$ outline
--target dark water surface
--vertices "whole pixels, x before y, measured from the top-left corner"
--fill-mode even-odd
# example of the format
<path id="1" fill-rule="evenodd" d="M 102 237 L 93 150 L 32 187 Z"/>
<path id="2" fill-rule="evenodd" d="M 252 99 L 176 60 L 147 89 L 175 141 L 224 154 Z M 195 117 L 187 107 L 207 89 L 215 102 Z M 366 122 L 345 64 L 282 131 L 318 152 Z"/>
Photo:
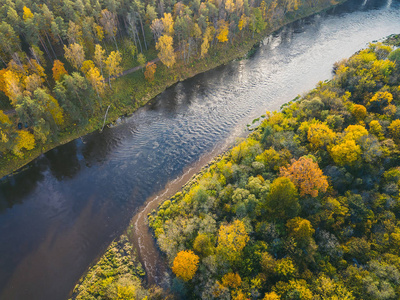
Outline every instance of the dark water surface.
<path id="1" fill-rule="evenodd" d="M 280 105 L 315 86 L 318 81 L 331 78 L 332 63 L 349 56 L 371 41 L 380 39 L 390 34 L 400 32 L 400 5 L 398 0 L 351 0 L 346 4 L 324 14 L 315 16 L 288 26 L 277 33 L 265 39 L 263 44 L 250 59 L 234 62 L 177 84 L 157 97 L 148 105 L 114 127 L 105 129 L 103 133 L 94 133 L 52 150 L 31 163 L 28 169 L 0 183 L 0 299 L 58 300 L 65 299 L 75 283 L 94 259 L 99 256 L 113 239 L 123 232 L 132 216 L 148 197 L 163 189 L 167 182 L 180 176 L 185 168 L 193 164 L 204 154 L 231 142 L 235 137 L 243 134 L 247 123 L 267 110 L 279 109 Z"/>

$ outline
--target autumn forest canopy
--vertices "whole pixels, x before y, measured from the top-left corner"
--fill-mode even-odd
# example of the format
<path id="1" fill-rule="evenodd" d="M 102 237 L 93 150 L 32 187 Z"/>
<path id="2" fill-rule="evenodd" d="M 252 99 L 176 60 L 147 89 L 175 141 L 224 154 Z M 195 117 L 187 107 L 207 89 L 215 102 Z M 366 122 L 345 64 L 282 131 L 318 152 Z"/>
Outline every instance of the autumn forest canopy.
<path id="1" fill-rule="evenodd" d="M 329 82 L 320 82 L 316 88 L 304 96 L 284 106 L 280 112 L 267 113 L 265 120 L 250 136 L 197 175 L 183 190 L 161 205 L 149 218 L 149 222 L 175 276 L 171 289 L 181 299 L 398 299 L 400 295 L 400 189 L 400 70 L 397 65 L 400 60 L 400 52 L 378 42 L 334 66 L 335 77 Z"/>
<path id="2" fill-rule="evenodd" d="M 0 153 L 12 159 L 29 155 L 29 151 L 62 140 L 77 128 L 88 126 L 94 127 L 95 119 L 103 116 L 107 106 L 120 107 L 121 103 L 111 101 L 113 81 L 125 70 L 135 67 L 144 68 L 138 80 L 149 85 L 157 75 L 157 62 L 149 61 L 157 57 L 163 66 L 170 68 L 177 64 L 187 65 L 194 60 L 200 60 L 210 54 L 210 49 L 222 49 L 232 47 L 244 37 L 276 28 L 286 22 L 338 3 L 332 0 L 206 0 L 187 0 L 183 1 L 169 0 L 130 1 L 122 0 L 58 0 L 42 1 L 20 0 L 0 0 L 0 84 Z M 136 99 L 133 91 L 132 99 Z"/>
<path id="3" fill-rule="evenodd" d="M 400 299 L 400 49 L 381 43 L 375 43 L 334 65 L 332 80 L 319 83 L 315 89 L 282 106 L 279 112 L 267 112 L 259 126 L 227 152 L 213 162 L 185 186 L 182 191 L 163 203 L 148 216 L 148 222 L 172 274 L 165 287 L 143 287 L 144 271 L 129 240 L 129 233 L 113 242 L 99 262 L 91 268 L 73 292 L 72 299 L 270 299 L 332 299 Z M 298 18 L 343 2 L 332 0 L 129 0 L 0 0 L 0 162 L 29 158 L 34 151 L 40 152 L 79 133 L 79 129 L 93 130 L 102 125 L 105 112 L 125 106 L 132 111 L 141 105 L 140 100 L 159 82 L 180 78 L 178 73 L 226 52 Z M 128 73 L 135 75 L 119 84 Z"/>

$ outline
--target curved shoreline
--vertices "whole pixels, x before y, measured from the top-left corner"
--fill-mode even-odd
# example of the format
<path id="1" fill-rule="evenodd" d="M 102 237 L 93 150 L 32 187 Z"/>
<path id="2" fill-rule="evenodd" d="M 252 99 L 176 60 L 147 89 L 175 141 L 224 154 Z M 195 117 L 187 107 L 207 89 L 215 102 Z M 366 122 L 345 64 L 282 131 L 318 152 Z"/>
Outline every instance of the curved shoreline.
<path id="1" fill-rule="evenodd" d="M 127 234 L 130 241 L 134 246 L 137 251 L 138 258 L 145 270 L 146 274 L 147 288 L 153 284 L 164 285 L 162 276 L 168 271 L 167 263 L 160 252 L 153 235 L 148 225 L 147 216 L 152 210 L 157 208 L 159 204 L 170 198 L 192 181 L 201 170 L 211 164 L 233 146 L 233 141 L 225 141 L 223 146 L 219 145 L 203 156 L 196 162 L 184 170 L 183 174 L 167 183 L 164 188 L 147 199 L 144 204 L 137 209 L 130 222 L 126 230 L 123 234 Z M 141 107 L 149 103 L 153 98 L 161 93 L 169 87 L 179 82 L 216 68 L 220 66 L 245 56 L 253 47 L 259 43 L 266 37 L 286 26 L 295 22 L 328 10 L 347 2 L 347 0 L 342 0 L 341 2 L 331 6 L 309 14 L 295 20 L 289 21 L 272 30 L 259 34 L 250 44 L 242 45 L 241 51 L 237 51 L 235 56 L 232 56 L 228 59 L 219 61 L 219 63 L 212 66 L 208 65 L 204 70 L 200 70 L 190 69 L 191 73 L 166 85 L 164 89 L 148 100 L 142 103 Z M 87 272 L 102 256 L 98 256 L 93 262 L 81 276 L 81 279 Z M 245 137 L 247 133 L 242 136 L 239 135 L 233 138 Z"/>
<path id="2" fill-rule="evenodd" d="M 153 234 L 148 225 L 147 216 L 162 203 L 169 199 L 187 185 L 190 185 L 193 180 L 197 177 L 199 173 L 224 155 L 234 144 L 233 139 L 229 139 L 222 144 L 218 144 L 210 151 L 201 157 L 194 163 L 186 168 L 181 175 L 167 183 L 163 190 L 148 198 L 131 220 L 129 225 L 127 234 L 129 239 L 136 249 L 139 260 L 142 264 L 146 272 L 147 285 L 157 284 L 162 286 L 163 282 L 162 277 L 168 270 L 166 260 L 163 258 L 154 238 Z M 241 135 L 235 137 L 235 139 L 246 137 L 249 132 L 244 131 Z"/>

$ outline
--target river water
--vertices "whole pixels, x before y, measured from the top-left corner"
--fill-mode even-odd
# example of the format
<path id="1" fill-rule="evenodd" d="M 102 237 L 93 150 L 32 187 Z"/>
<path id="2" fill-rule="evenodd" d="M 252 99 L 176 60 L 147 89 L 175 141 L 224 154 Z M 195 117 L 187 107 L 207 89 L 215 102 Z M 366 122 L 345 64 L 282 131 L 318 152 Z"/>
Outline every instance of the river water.
<path id="1" fill-rule="evenodd" d="M 278 32 L 266 38 L 251 58 L 234 62 L 177 84 L 167 90 L 131 116 L 123 120 L 116 126 L 91 134 L 50 151 L 29 164 L 29 168 L 12 177 L 0 181 L 0 300 L 28 299 L 33 300 L 51 300 L 66 299 L 75 283 L 88 267 L 106 248 L 112 240 L 123 232 L 132 217 L 148 198 L 164 189 L 165 185 L 172 180 L 178 179 L 207 153 L 217 153 L 231 144 L 237 136 L 243 136 L 247 124 L 267 110 L 276 110 L 284 103 L 314 87 L 318 81 L 331 78 L 332 63 L 349 56 L 372 41 L 400 31 L 400 0 L 351 0 L 345 4 L 323 14 L 314 16 L 287 26 Z"/>

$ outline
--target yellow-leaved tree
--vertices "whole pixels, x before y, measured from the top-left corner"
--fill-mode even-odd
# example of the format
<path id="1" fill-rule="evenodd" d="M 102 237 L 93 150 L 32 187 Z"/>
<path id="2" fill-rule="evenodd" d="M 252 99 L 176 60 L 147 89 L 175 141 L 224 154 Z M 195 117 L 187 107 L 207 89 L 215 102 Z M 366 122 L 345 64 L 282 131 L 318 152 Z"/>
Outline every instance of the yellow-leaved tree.
<path id="1" fill-rule="evenodd" d="M 356 121 L 360 121 L 364 120 L 367 115 L 367 110 L 365 106 L 357 104 L 356 103 L 353 107 L 351 112 L 353 116 L 358 120 Z"/>
<path id="2" fill-rule="evenodd" d="M 262 299 L 265 300 L 279 300 L 282 298 L 274 292 L 269 292 L 271 293 L 266 293 L 264 298 Z"/>
<path id="3" fill-rule="evenodd" d="M 369 101 L 367 105 L 370 106 L 372 106 L 380 108 L 387 105 L 391 104 L 392 100 L 393 100 L 393 96 L 390 92 L 384 91 L 378 91 L 380 92 L 375 93 L 371 99 Z"/>
<path id="4" fill-rule="evenodd" d="M 199 261 L 199 257 L 192 251 L 190 250 L 183 250 L 178 253 L 173 262 L 172 270 L 178 278 L 180 278 L 185 281 L 191 280 L 195 274 L 198 268 Z"/>
<path id="5" fill-rule="evenodd" d="M 30 9 L 28 7 L 24 6 L 23 9 L 23 19 L 24 21 L 30 19 L 32 19 L 34 16 Z"/>
<path id="6" fill-rule="evenodd" d="M 4 83 L 4 90 L 5 94 L 9 97 L 13 106 L 15 106 L 17 101 L 17 98 L 22 95 L 23 90 L 23 86 L 21 85 L 20 78 L 17 73 L 11 70 L 7 70 L 3 75 Z"/>
<path id="7" fill-rule="evenodd" d="M 172 37 L 174 33 L 174 22 L 171 13 L 164 13 L 164 17 L 161 18 L 162 23 L 164 28 L 164 33 L 167 35 Z"/>
<path id="8" fill-rule="evenodd" d="M 398 119 L 393 121 L 392 121 L 388 128 L 391 136 L 396 143 L 399 143 L 400 141 L 400 120 Z"/>
<path id="9" fill-rule="evenodd" d="M 236 8 L 235 3 L 233 0 L 226 0 L 225 3 L 225 8 L 228 13 L 231 14 L 235 11 Z"/>
<path id="10" fill-rule="evenodd" d="M 11 124 L 11 122 L 8 116 L 1 110 L 0 111 L 0 124 L 2 123 L 6 123 Z"/>
<path id="11" fill-rule="evenodd" d="M 94 57 L 94 62 L 98 68 L 99 68 L 102 75 L 103 75 L 103 72 L 104 62 L 106 58 L 105 54 L 105 50 L 102 49 L 101 45 L 97 44 L 96 43 Z"/>
<path id="12" fill-rule="evenodd" d="M 24 81 L 26 92 L 33 92 L 38 88 L 42 86 L 42 82 L 43 82 L 42 78 L 36 74 L 31 74 L 33 75 L 27 75 L 29 76 L 25 77 Z"/>
<path id="13" fill-rule="evenodd" d="M 306 281 L 302 279 L 296 279 L 294 280 L 289 280 L 289 282 L 280 281 L 273 287 L 273 291 L 282 296 L 283 299 L 294 299 L 290 296 L 292 295 L 296 295 L 297 299 L 308 300 L 310 300 L 315 299 L 313 294 L 308 285 Z M 340 298 L 330 298 L 333 299 L 342 299 Z"/>
<path id="14" fill-rule="evenodd" d="M 231 261 L 236 260 L 239 256 L 242 250 L 246 245 L 249 240 L 249 237 L 246 231 L 245 226 L 243 222 L 239 220 L 235 220 L 233 223 L 225 225 L 221 225 L 218 234 L 218 241 L 217 252 Z"/>
<path id="15" fill-rule="evenodd" d="M 380 139 L 383 139 L 384 137 L 383 133 L 383 129 L 379 121 L 377 120 L 372 120 L 369 124 L 369 129 L 370 133 L 375 135 L 376 136 Z"/>
<path id="16" fill-rule="evenodd" d="M 110 88 L 111 86 L 111 80 L 116 78 L 116 76 L 120 74 L 122 71 L 121 63 L 122 59 L 122 57 L 119 51 L 112 51 L 106 60 L 105 59 L 106 70 L 108 74 Z"/>
<path id="17" fill-rule="evenodd" d="M 68 46 L 64 45 L 65 57 L 68 61 L 76 70 L 80 70 L 84 61 L 85 61 L 85 55 L 83 47 L 80 44 L 74 43 Z"/>
<path id="18" fill-rule="evenodd" d="M 350 125 L 344 130 L 345 134 L 344 139 L 349 140 L 347 139 L 352 139 L 356 141 L 357 141 L 362 137 L 369 134 L 368 133 L 367 129 L 363 126 L 359 125 Z"/>
<path id="19" fill-rule="evenodd" d="M 325 123 L 315 123 L 309 125 L 307 136 L 308 141 L 312 144 L 312 148 L 317 149 L 326 146 L 332 142 L 335 139 L 336 135 Z"/>
<path id="20" fill-rule="evenodd" d="M 85 60 L 82 65 L 81 70 L 84 73 L 85 77 L 87 73 L 90 69 L 95 67 L 94 62 L 91 60 Z"/>
<path id="21" fill-rule="evenodd" d="M 203 37 L 203 41 L 201 45 L 201 57 L 204 58 L 204 57 L 208 52 L 210 44 L 210 40 L 211 41 L 214 34 L 215 30 L 213 26 L 208 26 L 205 31 Z"/>
<path id="22" fill-rule="evenodd" d="M 156 45 L 156 49 L 159 51 L 158 56 L 162 63 L 168 67 L 168 68 L 174 65 L 175 63 L 175 55 L 173 47 L 173 38 L 168 35 L 164 35 L 159 38 L 159 39 Z"/>
<path id="23" fill-rule="evenodd" d="M 3 151 L 8 150 L 7 144 L 10 140 L 9 134 L 11 125 L 12 124 L 11 121 L 7 115 L 1 110 L 0 111 L 0 151 Z"/>
<path id="24" fill-rule="evenodd" d="M 20 157 L 23 155 L 21 151 L 23 148 L 27 150 L 32 150 L 35 146 L 35 139 L 33 135 L 27 131 L 21 130 L 22 131 L 18 131 L 18 137 L 17 137 L 15 145 L 13 149 L 13 153 L 18 156 Z"/>
<path id="25" fill-rule="evenodd" d="M 243 14 L 240 19 L 238 25 L 239 30 L 241 31 L 245 28 L 247 27 L 248 23 L 248 17 L 247 19 L 246 15 Z"/>
<path id="26" fill-rule="evenodd" d="M 335 163 L 341 166 L 347 165 L 351 165 L 358 161 L 360 159 L 362 151 L 360 146 L 356 144 L 355 140 L 349 139 L 351 140 L 346 140 L 336 145 L 332 146 L 329 150 L 329 152 L 331 156 Z"/>
<path id="27" fill-rule="evenodd" d="M 105 85 L 103 76 L 101 75 L 99 70 L 98 68 L 93 66 L 93 67 L 88 70 L 86 74 L 86 76 L 93 88 L 96 92 L 99 99 L 101 99 L 101 97 L 103 94 L 105 89 Z"/>
<path id="28" fill-rule="evenodd" d="M 344 131 L 342 138 L 335 145 L 331 145 L 327 148 L 330 154 L 335 163 L 342 166 L 347 165 L 354 165 L 360 161 L 362 152 L 360 145 L 358 144 L 361 138 L 368 135 L 368 131 L 364 126 L 358 125 L 349 125 Z"/>
<path id="29" fill-rule="evenodd" d="M 221 20 L 219 21 L 218 21 L 217 38 L 219 42 L 223 43 L 228 41 L 228 37 L 229 31 L 228 23 L 226 21 L 222 20 Z"/>

